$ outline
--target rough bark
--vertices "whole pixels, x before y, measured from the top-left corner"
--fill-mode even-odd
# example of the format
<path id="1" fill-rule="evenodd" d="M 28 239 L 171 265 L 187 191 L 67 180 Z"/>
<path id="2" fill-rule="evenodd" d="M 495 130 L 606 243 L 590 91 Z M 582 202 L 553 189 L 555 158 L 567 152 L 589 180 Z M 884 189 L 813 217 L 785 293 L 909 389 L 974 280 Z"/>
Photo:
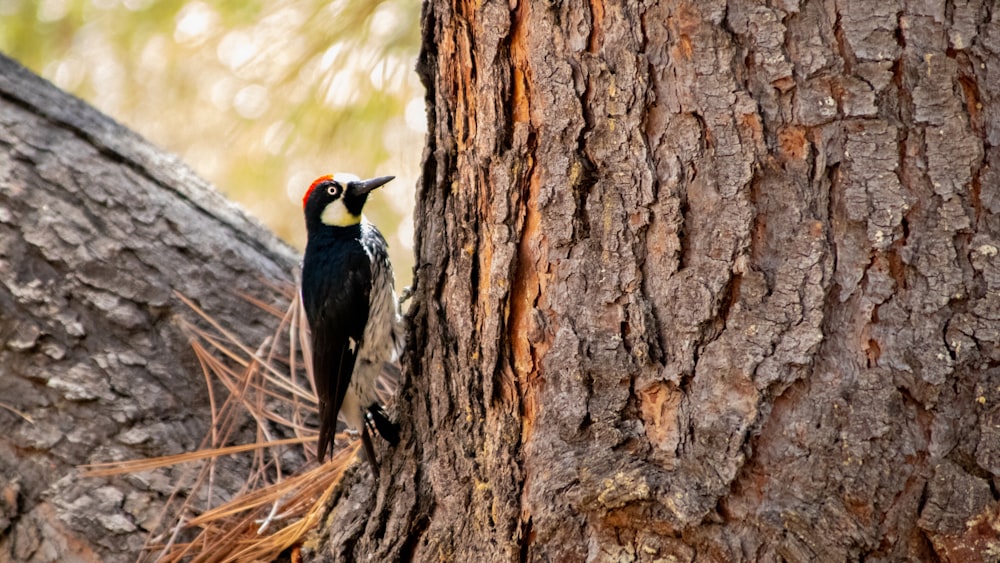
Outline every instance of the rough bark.
<path id="1" fill-rule="evenodd" d="M 420 70 L 428 87 L 429 131 L 417 204 L 417 285 L 400 411 L 405 436 L 373 492 L 358 482 L 343 491 L 328 523 L 331 536 L 319 551 L 330 560 L 555 561 L 694 561 L 989 560 L 999 554 L 997 480 L 1000 473 L 999 222 L 1000 26 L 989 2 L 925 2 L 475 2 L 427 0 Z"/>
<path id="2" fill-rule="evenodd" d="M 248 342 L 260 342 L 275 323 L 238 293 L 273 300 L 263 281 L 290 283 L 294 253 L 195 176 L 188 168 L 82 102 L 63 93 L 6 58 L 0 57 L 0 476 L 0 561 L 38 562 L 73 561 L 134 561 L 180 471 L 156 471 L 107 480 L 80 478 L 77 464 L 171 454 L 196 449 L 208 426 L 209 408 L 204 378 L 177 319 L 192 315 L 174 296 L 180 291 Z M 221 470 L 217 477 L 219 495 L 235 490 L 237 475 Z"/>

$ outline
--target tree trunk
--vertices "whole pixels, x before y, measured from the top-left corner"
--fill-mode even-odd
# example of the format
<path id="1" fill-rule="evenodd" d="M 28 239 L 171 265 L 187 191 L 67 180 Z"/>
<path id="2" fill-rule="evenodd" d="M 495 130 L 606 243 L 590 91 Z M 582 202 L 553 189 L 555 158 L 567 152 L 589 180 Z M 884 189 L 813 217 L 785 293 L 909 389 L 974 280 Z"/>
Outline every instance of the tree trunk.
<path id="1" fill-rule="evenodd" d="M 210 411 L 204 379 L 178 318 L 191 314 L 174 295 L 176 291 L 191 299 L 247 342 L 259 342 L 274 330 L 274 322 L 238 293 L 275 300 L 264 282 L 290 283 L 295 257 L 291 251 L 201 181 L 189 169 L 83 103 L 34 76 L 14 62 L 0 56 L 0 561 L 37 562 L 90 561 L 134 561 L 183 467 L 108 480 L 80 478 L 77 464 L 171 454 L 196 449 L 208 427 Z M 222 495 L 236 491 L 242 477 L 222 471 L 215 477 Z"/>
<path id="2" fill-rule="evenodd" d="M 405 440 L 386 463 L 374 494 L 359 481 L 341 491 L 319 551 L 327 560 L 508 561 L 691 561 L 992 560 L 1000 550 L 997 491 L 1000 468 L 1000 265 L 998 233 L 1000 147 L 1000 27 L 989 3 L 779 2 L 510 3 L 427 0 L 420 70 L 428 87 L 429 132 L 417 205 L 417 282 L 400 407 Z"/>

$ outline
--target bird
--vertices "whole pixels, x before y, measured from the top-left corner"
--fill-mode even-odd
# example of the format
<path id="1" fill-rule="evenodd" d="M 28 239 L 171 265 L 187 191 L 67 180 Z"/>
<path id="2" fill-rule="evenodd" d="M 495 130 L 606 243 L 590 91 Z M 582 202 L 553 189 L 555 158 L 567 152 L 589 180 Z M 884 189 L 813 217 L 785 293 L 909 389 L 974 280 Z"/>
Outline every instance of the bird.
<path id="1" fill-rule="evenodd" d="M 350 428 L 360 433 L 366 456 L 377 477 L 378 467 L 371 435 L 375 432 L 393 446 L 399 442 L 399 428 L 389 417 L 376 394 L 376 383 L 384 362 L 395 360 L 401 349 L 400 315 L 386 240 L 377 228 L 362 216 L 362 211 L 371 192 L 395 178 L 386 176 L 363 180 L 353 174 L 340 173 L 318 177 L 302 196 L 307 236 L 301 275 L 301 300 L 311 334 L 313 374 L 319 409 L 318 459 L 321 464 L 328 449 L 332 451 L 339 412 Z"/>

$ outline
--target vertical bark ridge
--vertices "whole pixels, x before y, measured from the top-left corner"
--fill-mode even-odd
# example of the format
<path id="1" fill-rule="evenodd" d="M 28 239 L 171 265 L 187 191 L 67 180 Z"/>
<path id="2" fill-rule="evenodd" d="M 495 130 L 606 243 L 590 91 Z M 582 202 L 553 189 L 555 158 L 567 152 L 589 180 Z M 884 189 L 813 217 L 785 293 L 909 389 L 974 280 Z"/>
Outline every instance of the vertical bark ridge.
<path id="1" fill-rule="evenodd" d="M 426 479 L 411 502 L 433 504 L 413 557 L 452 560 L 717 559 L 854 560 L 866 557 L 962 559 L 996 545 L 993 482 L 1000 473 L 998 348 L 995 324 L 1000 197 L 990 187 L 1000 184 L 997 23 L 985 2 L 914 5 L 897 2 L 649 2 L 639 5 L 592 0 L 561 4 L 431 2 L 425 61 L 435 107 L 418 210 L 419 293 L 412 317 L 424 357 L 411 359 L 413 392 L 408 400 Z"/>

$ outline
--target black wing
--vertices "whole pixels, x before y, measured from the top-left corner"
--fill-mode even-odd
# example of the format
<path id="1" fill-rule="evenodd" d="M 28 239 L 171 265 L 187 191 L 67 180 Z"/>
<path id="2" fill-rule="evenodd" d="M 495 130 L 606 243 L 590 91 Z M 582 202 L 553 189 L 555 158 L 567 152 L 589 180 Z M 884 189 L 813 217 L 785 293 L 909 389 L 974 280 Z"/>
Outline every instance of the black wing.
<path id="1" fill-rule="evenodd" d="M 371 285 L 371 269 L 367 255 L 359 242 L 351 241 L 335 251 L 307 252 L 303 265 L 302 299 L 312 334 L 312 350 L 313 372 L 319 403 L 320 426 L 319 430 L 318 459 L 322 462 L 328 447 L 332 450 L 339 412 L 351 378 L 369 312 L 369 297 Z"/>

